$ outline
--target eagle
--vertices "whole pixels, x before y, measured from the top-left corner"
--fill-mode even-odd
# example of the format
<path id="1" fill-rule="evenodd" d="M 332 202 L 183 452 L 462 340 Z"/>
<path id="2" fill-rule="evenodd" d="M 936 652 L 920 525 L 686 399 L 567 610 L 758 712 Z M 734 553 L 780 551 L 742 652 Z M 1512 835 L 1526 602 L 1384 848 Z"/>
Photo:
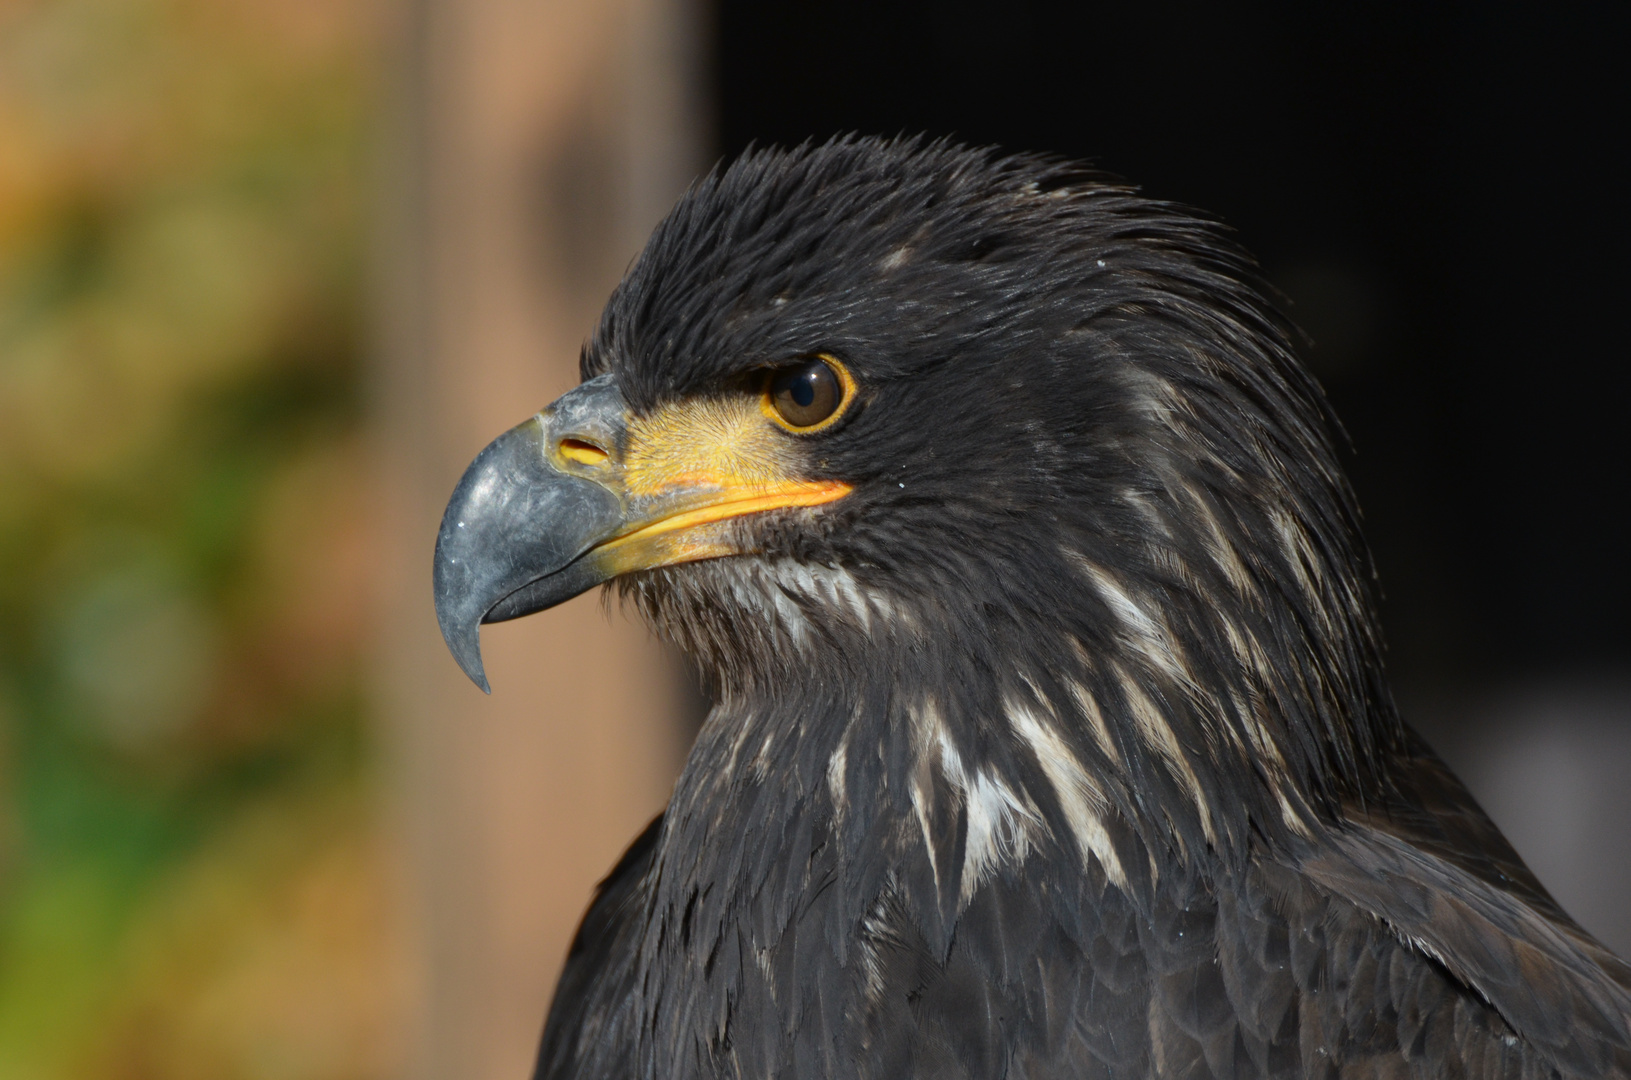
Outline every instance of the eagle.
<path id="1" fill-rule="evenodd" d="M 1251 260 L 1217 222 L 1071 161 L 916 138 L 845 137 L 792 149 L 754 149 L 692 185 L 626 272 L 581 353 L 582 384 L 487 446 L 457 484 L 437 538 L 433 583 L 440 628 L 458 664 L 485 690 L 478 627 L 535 612 L 607 582 L 701 670 L 713 703 L 667 805 L 600 886 L 566 959 L 537 1058 L 537 1078 L 1001 1078 L 1602 1077 L 1631 1075 L 1631 970 L 1564 913 L 1450 771 L 1400 718 L 1385 676 L 1373 570 L 1327 404 Z"/>

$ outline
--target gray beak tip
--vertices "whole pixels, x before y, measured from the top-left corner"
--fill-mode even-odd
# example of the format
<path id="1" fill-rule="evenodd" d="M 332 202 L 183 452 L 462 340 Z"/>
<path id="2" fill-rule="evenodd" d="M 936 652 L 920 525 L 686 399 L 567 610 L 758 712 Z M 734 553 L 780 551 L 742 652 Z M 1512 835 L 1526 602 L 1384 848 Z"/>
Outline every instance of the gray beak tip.
<path id="1" fill-rule="evenodd" d="M 449 604 L 445 606 L 439 603 L 437 615 L 444 642 L 458 665 L 467 677 L 485 693 L 492 693 L 485 674 L 480 645 L 479 629 L 481 618 L 478 612 L 473 618 L 469 613 L 458 610 L 459 605 Z"/>
<path id="2" fill-rule="evenodd" d="M 461 669 L 472 682 L 485 694 L 491 694 L 490 684 L 485 674 L 479 643 L 479 632 L 472 626 L 466 635 L 460 635 L 461 640 L 448 639 L 448 643 L 456 661 Z"/>

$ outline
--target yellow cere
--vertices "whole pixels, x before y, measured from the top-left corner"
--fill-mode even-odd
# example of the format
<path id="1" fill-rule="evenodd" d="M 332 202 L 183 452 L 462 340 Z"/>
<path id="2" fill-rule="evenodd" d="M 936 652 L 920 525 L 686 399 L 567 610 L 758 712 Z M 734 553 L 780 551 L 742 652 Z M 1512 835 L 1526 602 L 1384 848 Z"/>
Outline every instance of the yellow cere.
<path id="1" fill-rule="evenodd" d="M 737 518 L 774 509 L 817 506 L 846 496 L 853 488 L 842 481 L 804 479 L 803 448 L 764 416 L 755 395 L 744 394 L 665 405 L 646 417 L 630 418 L 621 479 L 624 492 L 632 504 L 645 503 L 655 516 L 632 515 L 636 528 L 600 546 L 594 556 L 613 574 L 740 553 L 739 538 L 729 523 Z"/>
<path id="2" fill-rule="evenodd" d="M 764 417 L 755 398 L 743 394 L 664 405 L 648 416 L 631 419 L 624 465 L 624 485 L 629 497 L 668 495 L 676 489 L 761 489 L 767 492 L 781 488 L 797 475 L 799 462 L 786 437 Z"/>

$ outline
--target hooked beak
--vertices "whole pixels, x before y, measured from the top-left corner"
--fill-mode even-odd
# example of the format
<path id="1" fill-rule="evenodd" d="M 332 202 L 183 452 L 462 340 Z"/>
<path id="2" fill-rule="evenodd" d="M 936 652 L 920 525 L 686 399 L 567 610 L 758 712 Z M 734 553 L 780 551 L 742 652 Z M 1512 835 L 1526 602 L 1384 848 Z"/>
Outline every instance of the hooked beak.
<path id="1" fill-rule="evenodd" d="M 614 577 L 637 570 L 746 552 L 732 519 L 767 510 L 818 505 L 843 497 L 852 489 L 841 481 L 796 479 L 777 467 L 773 433 L 721 424 L 716 414 L 690 426 L 669 415 L 645 426 L 632 417 L 612 375 L 602 375 L 570 391 L 534 417 L 498 437 L 477 456 L 458 483 L 444 514 L 437 540 L 433 574 L 436 610 L 443 637 L 462 670 L 485 692 L 490 692 L 480 654 L 479 625 L 516 618 L 552 607 Z"/>

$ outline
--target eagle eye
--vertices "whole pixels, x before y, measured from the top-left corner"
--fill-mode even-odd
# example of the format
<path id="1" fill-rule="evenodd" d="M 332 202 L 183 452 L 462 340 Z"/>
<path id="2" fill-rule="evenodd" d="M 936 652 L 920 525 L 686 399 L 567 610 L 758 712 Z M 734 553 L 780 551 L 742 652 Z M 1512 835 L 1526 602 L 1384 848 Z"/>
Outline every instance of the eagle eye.
<path id="1" fill-rule="evenodd" d="M 840 363 L 830 357 L 813 356 L 773 370 L 768 379 L 765 392 L 766 411 L 790 430 L 805 433 L 819 429 L 834 420 L 853 394 L 854 382 Z"/>

